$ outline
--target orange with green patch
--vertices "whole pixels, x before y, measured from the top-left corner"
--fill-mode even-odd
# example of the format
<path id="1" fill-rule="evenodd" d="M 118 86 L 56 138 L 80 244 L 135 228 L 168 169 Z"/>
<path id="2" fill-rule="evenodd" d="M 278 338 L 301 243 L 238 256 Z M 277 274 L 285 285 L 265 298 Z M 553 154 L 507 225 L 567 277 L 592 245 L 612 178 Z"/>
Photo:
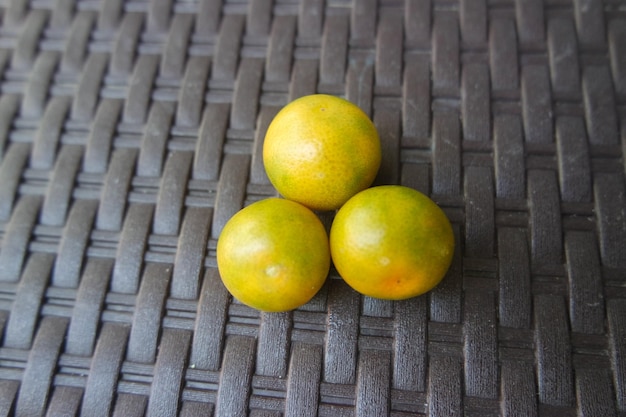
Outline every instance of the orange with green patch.
<path id="1" fill-rule="evenodd" d="M 264 311 L 275 312 L 292 310 L 306 303 L 319 291 L 326 279 L 330 264 L 328 236 L 324 227 L 318 217 L 310 210 L 296 202 L 277 198 L 269 198 L 252 204 L 236 213 L 227 223 L 220 234 L 217 245 L 217 259 L 218 267 L 223 283 L 233 296 L 246 305 Z"/>
<path id="2" fill-rule="evenodd" d="M 381 148 L 378 134 L 374 125 L 365 113 L 357 106 L 342 98 L 321 94 L 315 94 L 296 99 L 284 107 L 273 119 L 266 133 L 263 149 L 263 159 L 267 175 L 273 185 L 285 198 L 296 201 L 314 210 L 333 210 L 338 208 L 353 195 L 371 185 L 378 171 L 381 161 Z"/>
<path id="3" fill-rule="evenodd" d="M 449 221 L 445 214 L 431 199 L 415 190 L 403 186 L 391 185 L 370 188 L 355 195 L 337 212 L 330 233 L 331 256 L 337 271 L 350 286 L 360 293 L 377 298 L 398 300 L 413 297 L 430 291 L 442 280 L 450 265 L 454 250 L 454 235 Z"/>

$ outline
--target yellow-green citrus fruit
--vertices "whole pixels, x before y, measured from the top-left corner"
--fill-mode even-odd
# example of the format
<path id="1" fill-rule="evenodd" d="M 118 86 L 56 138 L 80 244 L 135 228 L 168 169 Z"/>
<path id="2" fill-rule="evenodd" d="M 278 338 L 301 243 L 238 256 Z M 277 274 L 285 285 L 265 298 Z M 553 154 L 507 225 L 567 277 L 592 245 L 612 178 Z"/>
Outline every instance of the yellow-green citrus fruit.
<path id="1" fill-rule="evenodd" d="M 330 243 L 332 260 L 341 277 L 356 291 L 375 298 L 398 300 L 413 297 L 430 291 L 442 280 L 451 263 L 454 251 L 454 234 L 448 218 L 438 205 L 425 195 L 411 188 L 395 185 L 371 187 L 355 195 L 337 212 L 330 230 Z"/>
<path id="2" fill-rule="evenodd" d="M 270 198 L 253 203 L 236 213 L 226 224 L 220 234 L 217 245 L 217 263 L 222 281 L 231 294 L 241 302 L 256 309 L 269 312 L 275 312 L 292 310 L 308 302 L 321 288 L 328 274 L 330 263 L 330 257 L 328 236 L 324 227 L 319 219 L 311 210 L 296 202 L 278 198 Z"/>
<path id="3" fill-rule="evenodd" d="M 370 186 L 376 177 L 381 161 L 381 147 L 377 130 L 371 120 L 359 107 L 344 99 L 330 95 L 317 94 L 302 97 L 293 101 L 280 110 L 269 125 L 264 141 L 263 158 L 265 169 L 269 179 L 276 189 L 286 198 L 300 203 L 314 210 L 333 210 L 338 208 L 356 193 Z"/>

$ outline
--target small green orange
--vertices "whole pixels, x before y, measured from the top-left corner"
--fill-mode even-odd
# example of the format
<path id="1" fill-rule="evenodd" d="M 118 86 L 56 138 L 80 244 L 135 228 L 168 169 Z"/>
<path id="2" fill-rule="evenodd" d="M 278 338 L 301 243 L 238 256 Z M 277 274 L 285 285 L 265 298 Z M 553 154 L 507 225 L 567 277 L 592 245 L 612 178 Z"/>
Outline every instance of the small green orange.
<path id="1" fill-rule="evenodd" d="M 217 263 L 222 281 L 231 294 L 244 304 L 262 311 L 275 312 L 292 310 L 308 302 L 319 290 L 325 281 L 329 271 L 330 259 L 328 236 L 322 223 L 312 211 L 300 204 L 289 200 L 277 198 L 269 198 L 254 203 L 236 213 L 226 224 L 220 234 L 217 245 Z"/>
<path id="2" fill-rule="evenodd" d="M 396 300 L 417 296 L 433 289 L 443 278 L 451 263 L 454 250 L 454 234 L 447 216 L 432 200 L 420 192 L 404 186 L 390 185 L 370 188 L 355 195 L 337 212 L 330 230 L 330 244 L 332 260 L 341 277 L 355 290 L 371 297 Z"/>
<path id="3" fill-rule="evenodd" d="M 377 129 L 369 118 L 359 107 L 344 99 L 329 95 L 315 94 L 296 99 L 280 110 L 269 125 L 264 141 L 263 152 L 263 159 L 266 172 L 272 184 L 285 198 L 296 201 L 314 210 L 333 210 L 338 208 L 352 196 L 371 185 L 375 178 L 381 162 L 381 148 Z"/>

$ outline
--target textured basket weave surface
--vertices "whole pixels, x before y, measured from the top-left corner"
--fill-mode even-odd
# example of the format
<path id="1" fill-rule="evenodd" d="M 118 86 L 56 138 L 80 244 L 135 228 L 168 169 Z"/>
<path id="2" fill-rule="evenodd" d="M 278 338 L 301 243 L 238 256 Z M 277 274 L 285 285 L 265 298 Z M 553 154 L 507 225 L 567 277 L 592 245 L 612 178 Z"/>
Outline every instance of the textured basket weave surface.
<path id="1" fill-rule="evenodd" d="M 626 416 L 626 3 L 621 0 L 360 0 L 350 1 L 278 0 L 152 0 L 4 0 L 0 6 L 0 330 L 0 415 L 231 416 Z M 266 177 L 260 155 L 266 128 L 278 110 L 293 98 L 317 92 L 343 96 L 360 106 L 376 123 L 383 145 L 383 162 L 376 184 L 404 184 L 427 193 L 445 210 L 453 224 L 458 243 L 452 267 L 442 284 L 429 294 L 399 303 L 360 297 L 334 273 L 312 302 L 291 313 L 262 314 L 231 299 L 220 280 L 215 261 L 215 244 L 225 222 L 244 205 L 277 194 Z"/>

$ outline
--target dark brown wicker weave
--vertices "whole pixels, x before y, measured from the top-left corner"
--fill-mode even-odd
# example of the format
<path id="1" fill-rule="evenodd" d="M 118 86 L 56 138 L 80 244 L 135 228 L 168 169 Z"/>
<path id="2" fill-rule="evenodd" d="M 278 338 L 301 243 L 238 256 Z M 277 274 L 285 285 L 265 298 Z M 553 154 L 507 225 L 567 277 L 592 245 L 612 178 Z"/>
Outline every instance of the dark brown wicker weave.
<path id="1" fill-rule="evenodd" d="M 4 0 L 0 6 L 0 67 L 2 71 L 0 111 L 0 415 L 97 416 L 438 416 L 625 417 L 626 411 L 626 4 L 623 0 L 303 0 L 176 0 Z M 277 194 L 265 175 L 261 155 L 265 129 L 278 110 L 293 98 L 316 92 L 345 96 L 370 114 L 380 132 L 384 157 L 377 184 L 400 183 L 426 192 L 447 212 L 459 242 L 452 267 L 442 284 L 428 295 L 401 302 L 382 301 L 359 296 L 334 273 L 312 302 L 291 313 L 261 314 L 233 300 L 221 284 L 215 261 L 215 243 L 225 222 L 244 205 Z"/>

